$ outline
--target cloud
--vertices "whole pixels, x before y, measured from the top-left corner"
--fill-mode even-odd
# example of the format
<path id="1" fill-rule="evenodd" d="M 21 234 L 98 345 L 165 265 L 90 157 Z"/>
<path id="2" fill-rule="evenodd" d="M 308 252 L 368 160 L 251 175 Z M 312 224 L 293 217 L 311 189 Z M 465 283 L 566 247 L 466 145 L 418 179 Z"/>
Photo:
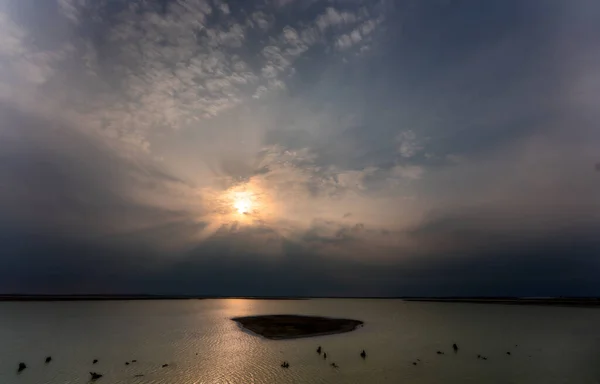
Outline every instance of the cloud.
<path id="1" fill-rule="evenodd" d="M 72 22 L 78 24 L 80 20 L 80 11 L 85 5 L 87 0 L 58 0 L 58 5 L 61 13 Z"/>
<path id="2" fill-rule="evenodd" d="M 411 130 L 407 130 L 399 133 L 396 139 L 399 142 L 398 151 L 401 156 L 406 158 L 410 158 L 416 155 L 423 148 L 417 140 L 416 134 Z"/>
<path id="3" fill-rule="evenodd" d="M 257 11 L 252 13 L 248 21 L 249 25 L 253 26 L 255 25 L 264 31 L 268 30 L 274 22 L 274 19 L 272 15 L 268 15 L 262 11 Z"/>
<path id="4" fill-rule="evenodd" d="M 271 91 L 286 90 L 286 83 L 295 70 L 292 64 L 322 38 L 316 26 L 332 26 L 353 22 L 357 17 L 348 12 L 329 7 L 315 19 L 284 27 L 275 39 L 248 42 L 249 28 L 256 27 L 265 32 L 274 25 L 278 9 L 257 10 L 247 15 L 233 15 L 225 2 L 210 3 L 203 0 L 191 0 L 169 3 L 164 9 L 150 2 L 115 8 L 110 21 L 92 16 L 105 11 L 107 5 L 101 2 L 61 0 L 58 5 L 63 15 L 72 22 L 67 40 L 62 34 L 63 48 L 48 50 L 28 45 L 33 39 L 5 13 L 1 21 L 5 38 L 1 49 L 14 73 L 8 74 L 5 70 L 4 84 L 10 88 L 19 86 L 13 79 L 39 85 L 55 79 L 47 88 L 58 90 L 45 96 L 69 108 L 78 105 L 77 112 L 108 137 L 139 145 L 148 151 L 152 145 L 150 138 L 156 130 L 188 128 L 202 120 L 215 118 L 223 113 Z M 85 22 L 104 32 L 94 40 L 85 37 Z M 263 60 L 248 60 L 250 53 L 240 56 L 238 51 L 243 45 L 251 47 Z M 59 64 L 69 59 L 69 77 Z M 215 8 L 222 14 L 222 19 L 214 19 Z"/>
<path id="5" fill-rule="evenodd" d="M 382 21 L 381 17 L 377 19 L 371 19 L 366 21 L 362 24 L 360 25 L 358 30 L 355 30 L 356 33 L 359 29 L 361 35 L 363 36 L 367 36 L 371 34 L 374 31 L 378 24 L 382 22 Z"/>
<path id="6" fill-rule="evenodd" d="M 598 178 L 591 167 L 598 162 L 595 101 L 596 45 L 586 11 L 557 12 L 532 6 L 527 28 L 521 28 L 520 9 L 499 5 L 481 11 L 473 26 L 482 33 L 464 36 L 465 15 L 460 10 L 440 19 L 424 4 L 412 8 L 386 2 L 250 2 L 242 8 L 223 1 L 184 0 L 173 2 L 150 1 L 123 3 L 60 0 L 49 14 L 6 5 L 0 14 L 0 126 L 0 238 L 4 249 L 12 249 L 0 280 L 14 289 L 30 284 L 41 291 L 55 284 L 67 290 L 85 283 L 95 290 L 113 275 L 121 291 L 159 286 L 172 291 L 179 280 L 190 290 L 225 292 L 213 275 L 230 271 L 233 291 L 268 292 L 249 276 L 284 285 L 286 292 L 462 292 L 489 281 L 485 292 L 499 292 L 512 267 L 532 271 L 538 258 L 545 275 L 540 284 L 559 280 L 576 293 L 580 287 L 560 280 L 560 265 L 587 280 L 595 265 L 590 252 L 578 249 L 578 260 L 561 260 L 543 244 L 564 250 L 570 236 L 596 250 L 592 235 L 598 231 Z M 86 282 L 76 276 L 87 263 L 100 266 Z M 489 278 L 483 282 L 468 274 L 469 265 L 482 268 Z M 240 196 L 252 204 L 243 215 L 234 205 Z M 58 276 L 44 272 L 54 259 Z M 506 263 L 494 279 L 494 263 Z M 24 244 L 34 234 L 41 246 Z M 307 288 L 302 282 L 312 278 L 319 284 Z M 521 274 L 517 285 L 530 288 Z"/>
<path id="7" fill-rule="evenodd" d="M 368 42 L 372 41 L 370 35 L 383 20 L 382 16 L 377 18 L 367 19 L 367 20 L 348 33 L 342 34 L 336 42 L 336 47 L 342 51 L 354 46 L 359 46 L 359 52 L 366 52 L 369 48 Z"/>
<path id="8" fill-rule="evenodd" d="M 274 2 L 276 5 L 277 6 L 282 7 L 293 4 L 296 1 L 294 0 L 274 0 Z"/>
<path id="9" fill-rule="evenodd" d="M 212 213 L 206 220 L 217 224 L 211 230 L 216 231 L 219 227 L 235 225 L 238 230 L 249 231 L 256 224 L 276 232 L 281 238 L 301 244 L 311 244 L 312 251 L 331 255 L 331 247 L 335 242 L 336 252 L 355 258 L 357 246 L 347 242 L 339 242 L 341 232 L 345 240 L 350 234 L 360 236 L 361 247 L 367 248 L 379 242 L 390 250 L 380 255 L 387 258 L 392 253 L 391 248 L 396 242 L 381 234 L 387 230 L 397 231 L 414 225 L 420 219 L 415 208 L 419 205 L 401 196 L 380 196 L 383 191 L 372 179 L 385 179 L 390 174 L 371 167 L 358 170 L 340 170 L 333 167 L 321 167 L 319 156 L 308 148 L 292 149 L 279 146 L 271 146 L 263 149 L 255 166 L 256 171 L 241 179 L 231 176 L 225 176 L 221 192 L 208 187 L 203 194 L 203 200 Z M 226 196 L 243 194 L 253 201 L 255 208 L 243 218 L 232 215 L 231 200 Z M 328 246 L 322 250 L 315 246 L 328 238 L 333 240 L 323 244 Z M 357 232 L 356 225 L 366 229 L 364 235 Z M 352 217 L 346 215 L 348 206 L 353 206 Z M 404 218 L 399 220 L 395 213 L 401 210 Z M 413 174 L 394 177 L 413 177 L 418 172 L 413 170 Z"/>
<path id="10" fill-rule="evenodd" d="M 329 6 L 324 13 L 318 16 L 316 20 L 316 24 L 322 32 L 331 27 L 352 23 L 356 21 L 357 17 L 353 13 L 345 11 L 339 11 Z"/>
<path id="11" fill-rule="evenodd" d="M 202 211 L 197 201 L 197 195 L 189 185 L 168 173 L 159 164 L 144 156 L 138 156 L 134 159 L 123 157 L 89 135 L 80 133 L 63 123 L 25 114 L 14 107 L 3 104 L 0 109 L 3 118 L 1 151 L 3 159 L 0 172 L 3 183 L 0 189 L 0 207 L 4 213 L 2 224 L 31 231 L 48 232 L 78 240 L 104 239 L 109 242 L 120 236 L 127 235 L 133 239 L 138 234 L 164 226 L 176 224 L 194 225 L 194 216 Z M 159 249 L 168 244 L 148 239 Z M 187 236 L 181 233 L 177 241 L 168 243 L 175 246 Z"/>
<path id="12" fill-rule="evenodd" d="M 353 44 L 352 40 L 350 36 L 343 34 L 336 42 L 336 46 L 341 49 L 344 49 L 349 47 Z"/>
<path id="13" fill-rule="evenodd" d="M 46 50 L 31 43 L 31 38 L 27 32 L 13 21 L 7 14 L 0 13 L 0 32 L 2 36 L 0 39 L 0 59 L 3 64 L 3 70 L 0 76 L 0 81 L 4 86 L 17 87 L 40 86 L 47 82 L 56 72 L 55 67 L 65 60 L 72 51 L 73 47 L 66 43 L 55 50 Z"/>
<path id="14" fill-rule="evenodd" d="M 223 3 L 218 4 L 218 6 L 221 12 L 226 15 L 230 14 L 230 9 L 228 5 L 229 4 Z"/>
<path id="15" fill-rule="evenodd" d="M 399 165 L 394 167 L 393 167 L 391 171 L 391 175 L 396 177 L 409 179 L 416 180 L 420 179 L 423 175 L 424 171 L 423 167 L 419 166 L 404 165 Z"/>

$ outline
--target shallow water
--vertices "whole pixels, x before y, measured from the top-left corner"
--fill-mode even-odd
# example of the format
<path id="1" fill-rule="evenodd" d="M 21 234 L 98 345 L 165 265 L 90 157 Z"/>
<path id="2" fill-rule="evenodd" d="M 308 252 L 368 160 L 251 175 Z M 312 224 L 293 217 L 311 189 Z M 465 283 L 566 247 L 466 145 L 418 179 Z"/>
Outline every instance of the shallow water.
<path id="1" fill-rule="evenodd" d="M 291 301 L 224 299 L 216 300 L 74 302 L 0 302 L 0 383 L 39 384 L 88 383 L 90 370 L 105 374 L 96 383 L 202 384 L 217 383 L 433 383 L 600 383 L 600 309 L 448 303 L 427 303 L 380 300 L 323 299 Z M 260 338 L 241 330 L 231 317 L 275 313 L 285 313 L 354 318 L 365 321 L 365 326 L 350 333 L 302 339 L 273 341 Z M 329 359 L 325 361 L 315 351 L 320 344 L 327 353 Z M 16 372 L 19 361 L 27 362 L 28 368 L 20 374 Z M 283 360 L 290 361 L 289 370 L 279 367 Z M 46 355 L 54 357 L 50 365 L 43 364 Z M 358 355 L 363 348 L 368 352 L 365 361 Z M 453 353 L 451 346 L 455 341 L 459 347 L 458 353 Z M 477 359 L 478 353 L 488 357 L 487 361 Z M 330 367 L 329 362 L 336 362 L 340 369 Z M 411 364 L 417 359 L 422 360 L 416 367 Z M 91 365 L 94 358 L 100 359 L 97 365 Z M 445 355 L 436 355 L 437 350 L 445 351 Z M 136 358 L 137 363 L 124 364 Z"/>

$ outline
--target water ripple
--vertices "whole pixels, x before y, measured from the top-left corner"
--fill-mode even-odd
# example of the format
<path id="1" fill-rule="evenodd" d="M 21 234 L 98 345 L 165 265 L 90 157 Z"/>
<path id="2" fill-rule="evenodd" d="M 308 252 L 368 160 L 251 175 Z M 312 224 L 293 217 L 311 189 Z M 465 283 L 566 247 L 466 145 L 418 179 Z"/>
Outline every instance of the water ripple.
<path id="1" fill-rule="evenodd" d="M 593 363 L 600 352 L 598 345 L 600 310 L 517 306 L 513 307 L 454 304 L 406 303 L 396 300 L 318 300 L 296 301 L 207 300 L 199 301 L 105 303 L 93 302 L 28 303 L 0 303 L 0 384 L 40 384 L 88 383 L 90 370 L 105 374 L 96 384 L 266 384 L 304 383 L 308 384 L 401 382 L 424 383 L 438 382 L 451 383 L 505 382 L 530 383 L 594 382 L 599 372 Z M 358 331 L 345 334 L 303 339 L 271 341 L 243 332 L 231 317 L 267 313 L 292 313 L 364 319 L 366 326 Z M 330 356 L 326 361 L 314 351 L 321 344 Z M 25 361 L 29 367 L 19 375 L 15 373 L 18 361 Z M 449 351 L 453 342 L 458 342 L 462 349 L 455 355 Z M 368 359 L 362 360 L 358 354 L 363 348 L 368 350 Z M 478 352 L 489 357 L 489 361 L 476 360 Z M 49 365 L 43 363 L 45 356 L 51 354 L 54 358 Z M 290 363 L 290 368 L 284 369 L 279 366 L 284 359 Z M 422 359 L 418 367 L 411 364 L 416 358 Z M 339 370 L 329 366 L 333 360 L 339 365 Z M 436 355 L 435 350 L 446 350 L 446 355 Z M 124 365 L 134 358 L 138 362 Z M 96 357 L 99 364 L 91 364 Z"/>

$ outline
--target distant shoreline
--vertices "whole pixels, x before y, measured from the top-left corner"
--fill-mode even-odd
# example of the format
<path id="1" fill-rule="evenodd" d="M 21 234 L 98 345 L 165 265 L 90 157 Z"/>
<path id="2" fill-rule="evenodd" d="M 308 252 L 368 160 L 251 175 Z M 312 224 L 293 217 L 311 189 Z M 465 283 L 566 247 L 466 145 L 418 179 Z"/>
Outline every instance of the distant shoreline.
<path id="1" fill-rule="evenodd" d="M 192 300 L 227 299 L 284 300 L 308 300 L 311 298 L 298 298 L 292 297 L 288 298 L 274 297 L 239 297 L 217 296 L 180 296 L 158 295 L 0 295 L 0 302 L 5 301 L 116 301 L 149 300 Z"/>
<path id="2" fill-rule="evenodd" d="M 191 296 L 159 295 L 38 295 L 0 294 L 0 302 L 25 302 L 70 301 L 122 301 L 155 300 L 195 300 L 228 299 L 267 300 L 297 300 L 328 299 L 401 300 L 409 302 L 467 303 L 482 304 L 528 305 L 583 307 L 600 307 L 600 298 L 592 297 L 521 298 L 515 297 L 271 297 L 249 296 Z"/>
<path id="3" fill-rule="evenodd" d="M 405 298 L 405 301 L 424 302 L 451 303 L 491 304 L 518 305 L 554 306 L 581 307 L 600 307 L 600 298 Z"/>

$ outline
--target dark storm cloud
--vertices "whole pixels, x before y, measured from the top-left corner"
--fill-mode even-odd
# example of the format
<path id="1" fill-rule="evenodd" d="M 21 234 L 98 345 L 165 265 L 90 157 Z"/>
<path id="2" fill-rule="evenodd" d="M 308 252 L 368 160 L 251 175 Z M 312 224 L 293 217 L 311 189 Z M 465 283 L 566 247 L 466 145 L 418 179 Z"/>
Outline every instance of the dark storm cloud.
<path id="1" fill-rule="evenodd" d="M 242 295 L 529 295 L 592 294 L 597 291 L 600 214 L 600 180 L 589 166 L 598 162 L 600 140 L 597 101 L 600 96 L 599 6 L 594 2 L 503 1 L 491 4 L 472 1 L 405 3 L 385 1 L 322 2 L 280 1 L 263 3 L 196 0 L 174 1 L 51 1 L 0 2 L 0 259 L 0 292 L 143 292 Z M 259 207 L 237 213 L 235 204 L 240 195 Z"/>
<path id="2" fill-rule="evenodd" d="M 21 228 L 25 231 L 51 232 L 61 236 L 96 239 L 104 235 L 109 239 L 116 234 L 128 233 L 132 235 L 141 230 L 188 220 L 190 215 L 189 207 L 177 207 L 177 198 L 184 196 L 189 188 L 185 183 L 170 175 L 151 162 L 132 161 L 113 152 L 89 136 L 75 131 L 64 123 L 49 121 L 24 112 L 3 103 L 0 108 L 3 119 L 2 141 L 0 145 L 0 208 L 3 213 L 1 221 L 5 228 Z M 156 201 L 164 197 L 169 197 L 169 206 Z"/>
<path id="3" fill-rule="evenodd" d="M 472 240 L 474 245 L 454 251 L 448 250 L 445 255 L 437 255 L 432 258 L 427 257 L 399 273 L 396 288 L 403 292 L 412 292 L 416 295 L 442 295 L 455 296 L 468 295 L 495 296 L 594 296 L 597 291 L 594 275 L 600 266 L 596 256 L 600 250 L 600 244 L 593 233 L 583 233 L 578 229 L 555 236 L 545 236 L 520 239 L 515 236 L 492 236 L 482 233 L 476 235 L 472 233 L 464 234 L 463 241 Z"/>
<path id="4" fill-rule="evenodd" d="M 226 243 L 201 245 L 184 258 L 168 263 L 159 263 L 151 249 L 128 249 L 91 245 L 45 239 L 31 235 L 2 242 L 18 252 L 20 259 L 17 268 L 12 267 L 10 275 L 3 273 L 2 291 L 23 290 L 22 279 L 28 280 L 27 293 L 87 293 L 91 292 L 114 293 L 133 293 L 146 292 L 151 285 L 153 292 L 168 294 L 231 295 L 338 295 L 367 296 L 390 295 L 400 296 L 489 295 L 543 296 L 566 295 L 594 295 L 597 289 L 595 283 L 598 263 L 595 257 L 600 249 L 600 245 L 593 234 L 574 234 L 565 239 L 542 238 L 534 242 L 506 243 L 499 239 L 488 240 L 485 244 L 467 252 L 448 252 L 443 255 L 409 257 L 384 268 L 355 261 L 337 262 L 317 257 L 294 244 L 287 244 L 284 258 L 265 260 L 261 255 L 239 252 L 232 256 Z M 132 252 L 145 254 L 133 256 Z"/>

